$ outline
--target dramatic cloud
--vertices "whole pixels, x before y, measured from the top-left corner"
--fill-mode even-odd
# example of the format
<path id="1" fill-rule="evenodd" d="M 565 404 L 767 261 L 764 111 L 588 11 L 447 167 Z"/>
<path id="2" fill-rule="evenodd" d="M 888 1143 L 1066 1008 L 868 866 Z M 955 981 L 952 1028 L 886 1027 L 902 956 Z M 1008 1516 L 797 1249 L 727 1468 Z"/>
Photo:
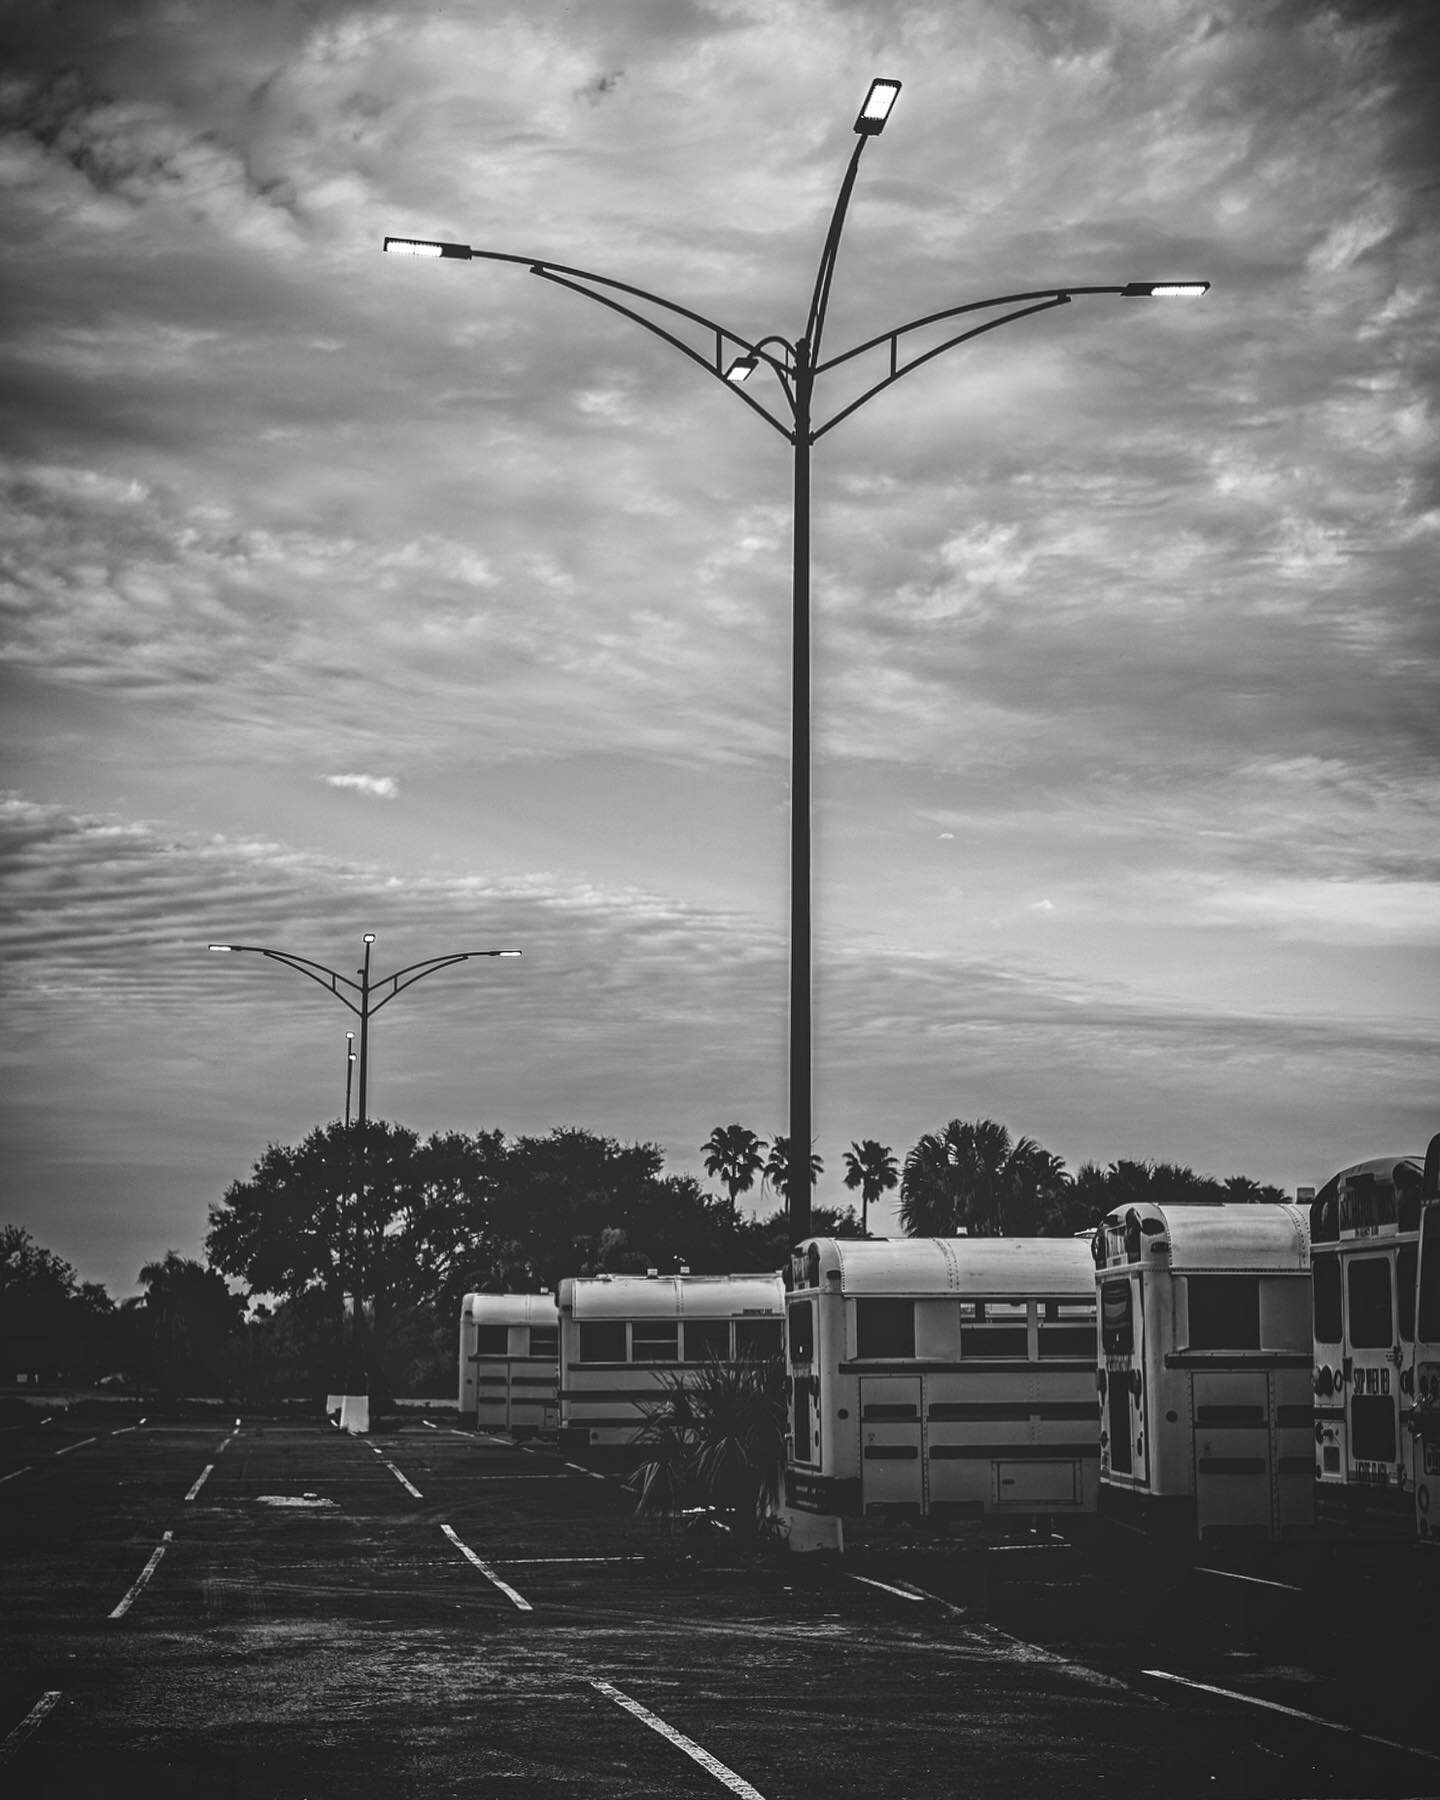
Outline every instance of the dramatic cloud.
<path id="1" fill-rule="evenodd" d="M 514 938 L 527 954 L 408 994 L 377 1034 L 377 1103 L 418 1125 L 588 1123 L 663 1143 L 683 1167 L 717 1119 L 783 1128 L 792 520 L 791 449 L 728 389 L 633 323 L 511 263 L 383 258 L 384 233 L 414 233 L 603 272 L 752 339 L 800 332 L 859 102 L 876 73 L 905 83 L 891 123 L 865 150 L 834 279 L 824 356 L 966 301 L 1075 283 L 1076 299 L 937 356 L 817 440 L 813 462 L 817 1146 L 832 1176 L 851 1137 L 907 1143 L 949 1116 L 991 1113 L 1066 1156 L 1162 1155 L 1293 1185 L 1433 1131 L 1430 1025 L 1440 983 L 1438 246 L 1432 9 L 1397 3 L 861 0 L 419 8 L 358 0 L 76 2 L 9 9 L 0 132 L 8 307 L 0 349 L 0 678 L 5 696 L 7 944 L 14 1033 L 9 1150 L 29 1226 L 89 1274 L 116 1281 L 171 1243 L 196 1249 L 207 1203 L 258 1151 L 336 1110 L 341 1010 L 272 965 L 195 954 L 207 939 L 274 944 L 346 969 L 366 929 L 389 958 Z M 821 423 L 890 372 L 888 341 L 819 378 Z M 1077 292 L 1157 275 L 1211 279 L 1203 302 L 1149 301 Z M 651 312 L 708 363 L 713 336 Z M 783 414 L 779 384 L 757 373 L 750 397 Z M 922 354 L 958 327 L 940 322 L 905 337 Z"/>

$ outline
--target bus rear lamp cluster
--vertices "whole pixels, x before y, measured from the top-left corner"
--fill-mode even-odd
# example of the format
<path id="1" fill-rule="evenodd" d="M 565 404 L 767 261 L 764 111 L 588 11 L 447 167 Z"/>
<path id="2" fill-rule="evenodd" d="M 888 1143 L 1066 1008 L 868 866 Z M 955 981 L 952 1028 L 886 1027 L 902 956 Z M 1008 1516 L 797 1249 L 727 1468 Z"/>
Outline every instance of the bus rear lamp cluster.
<path id="1" fill-rule="evenodd" d="M 1428 1367 L 1421 1371 L 1418 1382 L 1420 1398 L 1430 1404 L 1440 1403 L 1440 1372 Z"/>
<path id="2" fill-rule="evenodd" d="M 1345 1377 L 1343 1368 L 1321 1365 L 1315 1374 L 1313 1384 L 1317 1395 L 1326 1396 L 1342 1391 L 1344 1385 Z"/>

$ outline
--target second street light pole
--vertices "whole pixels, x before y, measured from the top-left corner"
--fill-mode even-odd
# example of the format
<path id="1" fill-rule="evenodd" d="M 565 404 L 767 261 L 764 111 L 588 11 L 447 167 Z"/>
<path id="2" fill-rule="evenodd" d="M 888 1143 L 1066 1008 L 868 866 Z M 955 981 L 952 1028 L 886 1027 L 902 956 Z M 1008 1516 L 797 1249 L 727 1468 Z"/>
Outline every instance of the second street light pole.
<path id="1" fill-rule="evenodd" d="M 219 953 L 252 953 L 280 963 L 318 983 L 358 1016 L 360 1024 L 358 1094 L 359 1174 L 350 1265 L 353 1276 L 363 1276 L 365 1265 L 360 1246 L 366 1166 L 366 1128 L 368 1120 L 368 1068 L 369 1022 L 372 1015 L 403 991 L 425 977 L 468 960 L 521 956 L 520 949 L 495 949 L 458 952 L 426 959 L 371 981 L 371 950 L 376 934 L 365 933 L 363 965 L 356 971 L 359 982 L 315 961 L 266 946 L 232 943 L 209 943 L 208 950 Z M 356 1060 L 353 1052 L 347 1049 L 346 1135 L 346 1187 L 348 1196 L 350 1181 L 350 1070 Z M 357 1337 L 361 1326 L 363 1294 L 353 1294 Z M 347 1046 L 353 1042 L 353 1034 L 347 1034 Z M 358 1288 L 363 1283 L 357 1279 L 351 1283 Z"/>
<path id="2" fill-rule="evenodd" d="M 426 258 L 493 261 L 525 266 L 530 273 L 608 308 L 650 331 L 721 381 L 794 446 L 794 545 L 792 667 L 788 1210 L 793 1242 L 809 1234 L 810 1224 L 812 1100 L 810 722 L 810 465 L 812 448 L 819 438 L 903 376 L 963 342 L 1022 318 L 1090 296 L 1149 298 L 1204 294 L 1208 281 L 1132 282 L 1103 286 L 1061 286 L 951 306 L 894 327 L 825 361 L 820 354 L 829 293 L 846 213 L 865 143 L 882 131 L 902 85 L 894 79 L 873 80 L 853 127 L 858 139 L 843 179 L 821 256 L 805 332 L 793 342 L 775 334 L 753 342 L 690 308 L 634 285 L 570 265 L 455 242 L 387 236 L 382 246 L 387 253 Z M 882 346 L 889 346 L 889 372 L 817 427 L 812 420 L 815 380 L 827 371 Z M 908 334 L 962 315 L 1002 306 L 1012 309 L 963 330 L 931 349 L 900 352 Z M 655 319 L 635 310 L 625 299 L 639 300 L 713 336 L 713 354 L 703 354 Z M 762 361 L 777 379 L 789 416 L 788 424 L 742 389 Z"/>

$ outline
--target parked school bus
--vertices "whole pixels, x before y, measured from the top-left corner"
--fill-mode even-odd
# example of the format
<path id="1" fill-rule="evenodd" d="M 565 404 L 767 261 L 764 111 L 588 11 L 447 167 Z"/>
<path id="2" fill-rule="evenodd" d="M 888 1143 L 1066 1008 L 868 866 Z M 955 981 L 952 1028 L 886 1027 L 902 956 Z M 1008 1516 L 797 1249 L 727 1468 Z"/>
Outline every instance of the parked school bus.
<path id="1" fill-rule="evenodd" d="M 558 1317 L 555 1299 L 547 1294 L 469 1294 L 462 1301 L 459 1352 L 459 1410 L 462 1419 L 479 1427 L 506 1430 L 521 1436 L 554 1431 L 558 1428 Z"/>
<path id="2" fill-rule="evenodd" d="M 1313 1519 L 1314 1453 L 1311 1382 L 1311 1314 L 1308 1217 L 1298 1204 L 1204 1201 L 1120 1206 L 1106 1215 L 1093 1241 L 1100 1314 L 1101 1513 L 1129 1524 L 1203 1539 L 1228 1535 L 1274 1538 L 1307 1527 Z"/>
<path id="3" fill-rule="evenodd" d="M 959 1237 L 885 1240 L 811 1239 L 796 1248 L 788 1265 L 787 1358 L 791 1415 L 782 1509 L 792 1548 L 843 1548 L 845 1535 L 887 1515 L 950 1519 L 1087 1513 L 1096 1508 L 1099 1443 L 1094 1279 L 1088 1242 L 1073 1239 Z"/>
<path id="4" fill-rule="evenodd" d="M 728 1362 L 748 1357 L 779 1356 L 782 1348 L 783 1290 L 779 1273 L 727 1275 L 605 1275 L 564 1279 L 559 1288 L 560 1352 L 560 1441 L 563 1447 L 627 1445 L 646 1421 L 647 1410 L 664 1395 L 667 1376 L 693 1371 L 710 1359 Z"/>
<path id="5" fill-rule="evenodd" d="M 1423 1208 L 1420 1227 L 1414 1357 L 1414 1400 L 1411 1420 L 1412 1458 L 1416 1530 L 1423 1541 L 1432 1544 L 1440 1543 L 1440 1133 L 1429 1142 L 1424 1165 Z"/>

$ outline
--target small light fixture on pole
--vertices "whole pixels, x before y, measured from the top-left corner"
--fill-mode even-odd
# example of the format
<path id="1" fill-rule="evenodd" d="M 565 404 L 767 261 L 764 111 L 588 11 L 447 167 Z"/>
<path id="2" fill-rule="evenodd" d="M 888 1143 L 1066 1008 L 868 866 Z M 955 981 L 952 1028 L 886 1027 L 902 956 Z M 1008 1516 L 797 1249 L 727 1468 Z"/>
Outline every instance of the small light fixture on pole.
<path id="1" fill-rule="evenodd" d="M 865 144 L 883 131 L 901 89 L 898 79 L 874 79 L 853 125 L 857 137 L 825 237 L 805 328 L 794 340 L 772 335 L 753 341 L 690 308 L 613 277 L 538 258 L 446 241 L 387 236 L 382 245 L 388 254 L 508 263 L 628 318 L 694 361 L 780 433 L 793 446 L 792 668 L 790 830 L 789 1120 L 790 1176 L 788 1206 L 793 1242 L 809 1234 L 812 1138 L 811 1046 L 810 639 L 810 455 L 813 444 L 874 397 L 943 353 L 1007 324 L 1092 296 L 1171 298 L 1203 295 L 1209 282 L 1176 281 L 1059 287 L 994 297 L 943 308 L 891 328 L 838 354 L 821 358 L 821 343 L 843 224 Z M 871 352 L 880 354 L 883 374 L 819 424 L 811 417 L 817 379 L 829 371 Z M 950 319 L 1004 308 L 998 316 L 983 317 L 926 349 L 911 334 Z M 783 404 L 772 411 L 747 389 L 748 379 L 764 363 L 779 383 Z M 676 333 L 683 328 L 703 331 L 713 342 L 713 354 L 703 353 Z M 635 309 L 639 301 L 668 315 L 664 322 Z"/>

